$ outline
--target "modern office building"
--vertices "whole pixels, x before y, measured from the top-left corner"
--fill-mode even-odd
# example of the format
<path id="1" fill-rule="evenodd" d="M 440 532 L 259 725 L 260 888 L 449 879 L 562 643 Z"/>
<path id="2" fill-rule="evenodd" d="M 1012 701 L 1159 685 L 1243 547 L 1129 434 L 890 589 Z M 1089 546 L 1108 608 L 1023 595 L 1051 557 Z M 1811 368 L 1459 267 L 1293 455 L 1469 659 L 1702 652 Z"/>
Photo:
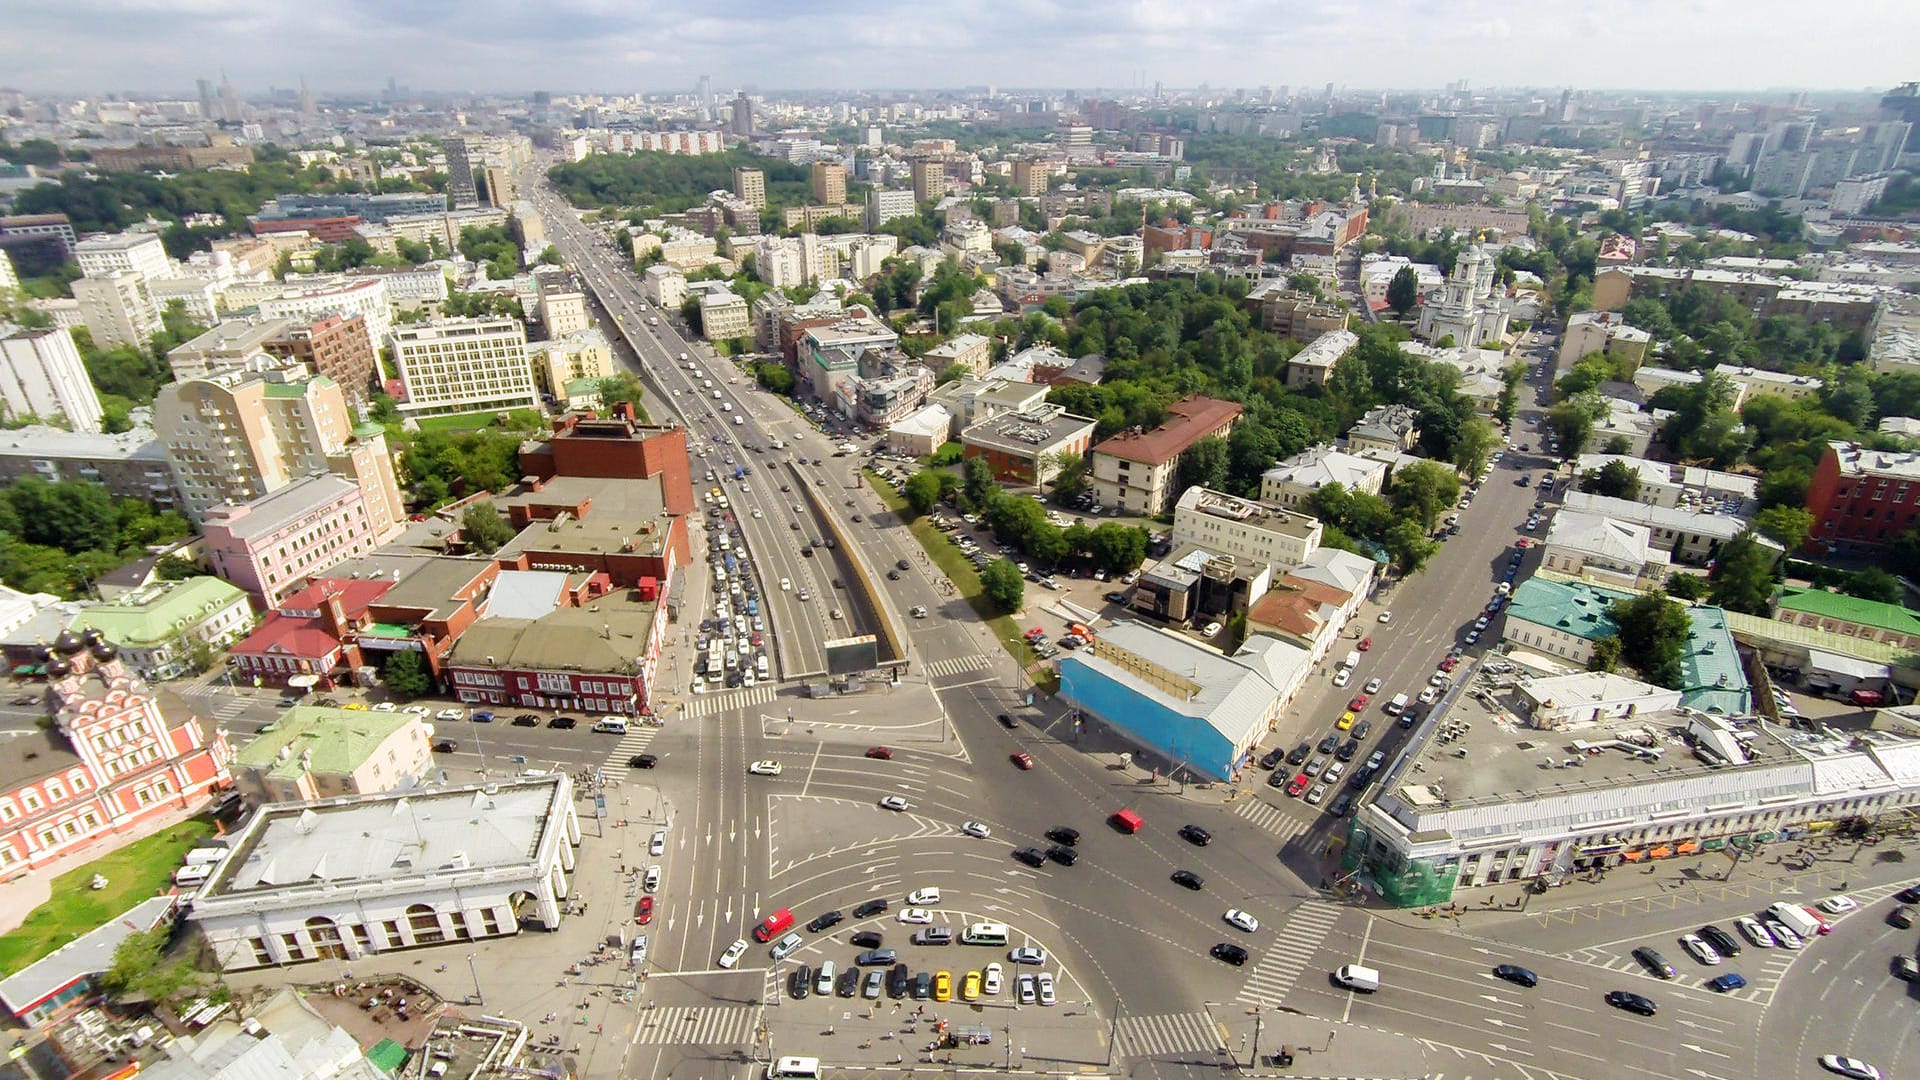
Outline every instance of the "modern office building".
<path id="1" fill-rule="evenodd" d="M 839 162 L 815 161 L 810 166 L 811 193 L 815 202 L 833 206 L 840 206 L 846 202 L 846 167 Z"/>
<path id="2" fill-rule="evenodd" d="M 8 421 L 20 424 L 31 423 L 32 419 L 61 422 L 75 432 L 100 432 L 103 412 L 97 393 L 69 330 L 55 328 L 24 330 L 0 322 L 0 407 Z"/>
<path id="3" fill-rule="evenodd" d="M 398 326 L 390 334 L 391 354 L 405 394 L 397 407 L 409 415 L 438 415 L 541 407 L 527 359 L 525 329 L 517 319 L 492 317 L 444 320 Z"/>
<path id="4" fill-rule="evenodd" d="M 79 241 L 74 247 L 74 257 L 83 277 L 105 277 L 117 271 L 138 272 L 153 280 L 172 275 L 172 263 L 159 236 L 153 233 L 120 233 L 93 237 Z"/>
<path id="5" fill-rule="evenodd" d="M 105 349 L 124 347 L 142 348 L 162 327 L 160 313 L 155 304 L 146 276 L 136 271 L 111 271 L 102 275 L 77 279 L 69 285 L 79 306 L 81 318 L 96 346 Z"/>
<path id="6" fill-rule="evenodd" d="M 452 206 L 454 210 L 476 208 L 480 205 L 473 160 L 478 156 L 479 147 L 462 137 L 448 137 L 444 143 L 447 172 L 447 188 Z"/>

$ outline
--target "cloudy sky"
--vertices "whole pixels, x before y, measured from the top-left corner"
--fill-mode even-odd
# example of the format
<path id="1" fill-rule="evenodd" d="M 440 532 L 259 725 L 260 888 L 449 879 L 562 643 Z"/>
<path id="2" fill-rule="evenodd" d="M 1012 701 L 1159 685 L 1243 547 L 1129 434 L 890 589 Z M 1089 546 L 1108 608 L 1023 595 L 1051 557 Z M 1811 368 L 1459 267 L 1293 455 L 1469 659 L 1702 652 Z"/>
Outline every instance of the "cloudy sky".
<path id="1" fill-rule="evenodd" d="M 1005 87 L 1260 86 L 1436 87 L 1463 76 L 1480 86 L 1713 89 L 1882 87 L 1920 76 L 1920 0 L 1164 0 L 696 0 L 681 4 L 623 0 L 10 0 L 0 7 L 0 84 L 34 91 L 187 93 L 198 79 L 228 75 L 244 95 L 296 84 L 303 75 L 319 94 L 371 90 L 392 77 L 419 90 L 613 92 L 689 89 L 700 74 L 711 74 L 717 94 L 742 84 L 764 89 L 948 87 L 990 83 Z"/>

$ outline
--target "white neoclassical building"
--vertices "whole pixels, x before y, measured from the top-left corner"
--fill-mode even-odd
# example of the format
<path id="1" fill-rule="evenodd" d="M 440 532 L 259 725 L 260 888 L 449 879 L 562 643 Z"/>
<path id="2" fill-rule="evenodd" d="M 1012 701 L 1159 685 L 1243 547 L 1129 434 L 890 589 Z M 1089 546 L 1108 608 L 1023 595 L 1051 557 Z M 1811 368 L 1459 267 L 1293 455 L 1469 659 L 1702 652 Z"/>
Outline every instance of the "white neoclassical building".
<path id="1" fill-rule="evenodd" d="M 263 806 L 233 839 L 232 851 L 191 901 L 189 919 L 212 947 L 224 970 L 238 970 L 330 958 L 350 960 L 369 954 L 515 934 L 523 928 L 554 929 L 559 925 L 581 835 L 569 776 L 552 775 L 426 793 L 404 793 Z"/>

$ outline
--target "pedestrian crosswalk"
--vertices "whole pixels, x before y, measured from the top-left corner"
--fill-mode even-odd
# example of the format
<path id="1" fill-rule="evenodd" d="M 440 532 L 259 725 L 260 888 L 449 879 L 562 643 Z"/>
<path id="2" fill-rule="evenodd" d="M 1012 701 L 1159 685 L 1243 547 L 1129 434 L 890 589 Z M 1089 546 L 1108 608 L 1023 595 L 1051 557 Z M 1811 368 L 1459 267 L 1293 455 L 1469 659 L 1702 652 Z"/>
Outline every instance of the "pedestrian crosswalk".
<path id="1" fill-rule="evenodd" d="M 1305 901 L 1285 921 L 1285 925 L 1272 936 L 1272 946 L 1263 951 L 1236 1000 L 1242 1003 L 1274 1007 L 1281 1005 L 1304 968 L 1339 918 L 1341 909 L 1336 906 L 1315 901 Z"/>
<path id="2" fill-rule="evenodd" d="M 759 1027 L 760 1006 L 701 1007 L 674 1006 L 645 1010 L 642 1014 L 640 1028 L 634 1039 L 636 1044 L 707 1046 L 749 1045 L 754 1041 Z"/>
<path id="3" fill-rule="evenodd" d="M 635 723 L 612 749 L 601 770 L 602 776 L 608 782 L 617 783 L 625 779 L 632 770 L 628 763 L 634 756 L 644 752 L 652 742 L 659 728 L 652 726 Z"/>
<path id="4" fill-rule="evenodd" d="M 976 653 L 964 656 L 931 661 L 923 666 L 929 677 L 939 678 L 970 673 L 988 667 L 990 662 L 987 657 Z"/>
<path id="5" fill-rule="evenodd" d="M 1257 827 L 1279 838 L 1283 843 L 1295 836 L 1306 831 L 1311 823 L 1287 814 L 1255 795 L 1242 794 L 1235 801 L 1235 810 L 1238 815 L 1248 820 Z"/>
<path id="6" fill-rule="evenodd" d="M 723 712 L 773 702 L 777 696 L 777 687 L 772 684 L 760 684 L 752 687 L 702 696 L 685 702 L 681 707 L 681 715 L 689 720 Z"/>
<path id="7" fill-rule="evenodd" d="M 1163 1055 L 1217 1050 L 1222 1044 L 1222 1036 L 1206 1013 L 1190 1012 L 1144 1016 L 1121 1015 L 1116 1024 L 1116 1049 L 1119 1056 L 1134 1059 Z"/>

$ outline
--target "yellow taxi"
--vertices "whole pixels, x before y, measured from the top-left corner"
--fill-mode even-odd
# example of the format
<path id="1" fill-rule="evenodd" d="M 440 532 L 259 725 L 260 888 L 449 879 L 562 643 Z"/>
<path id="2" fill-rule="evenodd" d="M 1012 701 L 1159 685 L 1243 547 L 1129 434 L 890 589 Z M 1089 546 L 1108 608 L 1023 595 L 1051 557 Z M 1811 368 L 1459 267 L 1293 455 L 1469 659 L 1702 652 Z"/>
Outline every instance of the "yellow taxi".
<path id="1" fill-rule="evenodd" d="M 952 997 L 952 978 L 950 973 L 946 971 L 938 971 L 934 979 L 934 1000 L 941 1002 L 949 1002 Z"/>
<path id="2" fill-rule="evenodd" d="M 1344 731 L 1349 730 L 1353 727 L 1357 720 L 1357 715 L 1353 710 L 1348 710 L 1341 716 L 1336 725 L 1338 729 Z"/>
<path id="3" fill-rule="evenodd" d="M 970 971 L 966 975 L 962 985 L 961 998 L 966 1001 L 974 1001 L 980 996 L 982 977 L 980 971 Z"/>
<path id="4" fill-rule="evenodd" d="M 369 707 L 365 704 L 360 702 L 348 702 L 342 708 L 353 711 L 367 711 Z"/>

